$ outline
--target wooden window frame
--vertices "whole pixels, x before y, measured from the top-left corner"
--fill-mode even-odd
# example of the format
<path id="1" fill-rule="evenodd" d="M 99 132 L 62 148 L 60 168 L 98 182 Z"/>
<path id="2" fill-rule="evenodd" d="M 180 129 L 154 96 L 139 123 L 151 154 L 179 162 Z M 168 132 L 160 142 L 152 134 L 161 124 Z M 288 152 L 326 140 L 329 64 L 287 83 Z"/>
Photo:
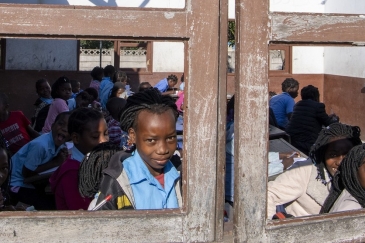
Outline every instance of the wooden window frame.
<path id="1" fill-rule="evenodd" d="M 363 241 L 364 235 L 361 225 L 365 223 L 365 210 L 361 210 L 299 218 L 273 221 L 267 219 L 266 213 L 267 203 L 267 184 L 268 110 L 268 52 L 270 43 L 293 44 L 332 44 L 360 42 L 365 42 L 365 33 L 363 29 L 365 25 L 365 21 L 360 15 L 340 14 L 286 13 L 269 12 L 269 6 L 268 1 L 254 2 L 247 0 L 236 0 L 236 30 L 237 36 L 235 103 L 240 105 L 235 107 L 235 151 L 239 151 L 235 158 L 235 183 L 234 237 L 237 242 L 249 241 L 254 242 L 298 242 L 304 239 L 308 242 L 318 242 Z"/>
<path id="2" fill-rule="evenodd" d="M 285 53 L 285 65 L 283 70 L 270 70 L 269 68 L 269 76 L 281 76 L 287 74 L 291 74 L 292 72 L 292 48 L 290 45 L 270 44 L 269 47 L 269 51 L 272 50 L 283 50 Z M 269 62 L 268 69 L 270 66 L 270 55 L 269 58 Z"/>
<path id="3" fill-rule="evenodd" d="M 138 43 L 133 43 L 133 40 L 118 40 L 113 43 L 115 43 L 114 48 L 114 56 L 115 54 L 114 62 L 114 66 L 118 69 L 124 71 L 128 74 L 129 73 L 152 74 L 153 72 L 153 41 L 146 41 L 146 52 L 147 50 L 146 56 L 147 64 L 146 62 L 147 67 L 145 68 L 126 68 L 120 67 L 120 48 L 123 47 L 138 47 Z M 130 41 L 129 43 L 127 42 Z"/>
<path id="4" fill-rule="evenodd" d="M 227 0 L 217 0 L 214 5 L 209 1 L 195 1 L 187 0 L 185 9 L 146 9 L 49 5 L 15 4 L 0 4 L 0 20 L 3 26 L 0 30 L 0 36 L 16 38 L 30 36 L 36 38 L 75 39 L 106 39 L 110 38 L 121 39 L 135 39 L 139 37 L 154 40 L 181 41 L 185 42 L 187 64 L 185 71 L 184 162 L 182 179 L 184 204 L 183 208 L 172 210 L 101 211 L 97 212 L 74 211 L 36 212 L 2 212 L 0 216 L 3 226 L 0 231 L 3 241 L 9 242 L 42 241 L 46 238 L 49 240 L 69 242 L 99 242 L 103 241 L 114 242 L 125 240 L 131 242 L 184 242 L 188 241 L 203 242 L 221 241 L 223 236 L 223 223 L 224 185 L 222 180 L 224 164 L 225 123 L 220 122 L 225 119 L 226 83 L 226 59 L 228 4 Z M 201 43 L 209 43 L 209 49 L 202 48 Z M 213 99 L 201 99 L 207 95 L 212 95 Z M 219 33 L 219 29 L 224 29 L 224 34 Z M 187 140 L 187 133 L 192 139 Z M 196 127 L 205 127 L 197 130 Z M 25 19 L 30 20 L 24 24 Z M 91 24 L 92 19 L 95 23 Z"/>

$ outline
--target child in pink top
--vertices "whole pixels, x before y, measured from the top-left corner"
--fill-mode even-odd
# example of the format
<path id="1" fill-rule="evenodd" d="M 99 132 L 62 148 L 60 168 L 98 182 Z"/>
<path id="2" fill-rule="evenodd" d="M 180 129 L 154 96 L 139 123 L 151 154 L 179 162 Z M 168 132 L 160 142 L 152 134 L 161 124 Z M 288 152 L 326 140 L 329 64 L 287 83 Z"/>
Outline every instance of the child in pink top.
<path id="1" fill-rule="evenodd" d="M 51 126 L 55 120 L 58 114 L 69 111 L 69 106 L 68 108 L 67 100 L 71 98 L 72 93 L 72 89 L 70 81 L 67 77 L 63 76 L 63 77 L 58 78 L 54 84 L 52 85 L 52 89 L 51 94 L 54 99 L 54 100 L 50 106 L 49 110 L 44 126 L 42 130 L 42 133 L 47 133 L 51 131 Z"/>

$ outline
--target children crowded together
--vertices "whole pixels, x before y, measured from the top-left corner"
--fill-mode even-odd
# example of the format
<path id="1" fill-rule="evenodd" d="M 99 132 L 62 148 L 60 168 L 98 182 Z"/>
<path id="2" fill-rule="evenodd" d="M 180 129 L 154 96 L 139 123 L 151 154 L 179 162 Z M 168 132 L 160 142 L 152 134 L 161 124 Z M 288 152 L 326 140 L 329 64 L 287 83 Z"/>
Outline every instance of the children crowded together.
<path id="1" fill-rule="evenodd" d="M 4 210 L 77 210 L 170 209 L 182 207 L 181 169 L 180 146 L 178 138 L 177 123 L 184 115 L 184 81 L 181 90 L 174 89 L 178 82 L 177 76 L 172 74 L 158 82 L 154 87 L 148 82 L 141 82 L 133 93 L 126 73 L 115 69 L 111 64 L 104 68 L 96 67 L 91 71 L 91 81 L 86 88 L 84 83 L 61 76 L 52 83 L 45 79 L 40 79 L 35 82 L 37 96 L 34 113 L 30 122 L 21 111 L 10 111 L 9 99 L 5 93 L 0 93 L 0 207 Z M 290 135 L 294 152 L 268 152 L 268 176 L 276 175 L 275 179 L 269 181 L 267 191 L 267 219 L 295 217 L 365 208 L 365 148 L 361 140 L 361 132 L 358 126 L 342 124 L 336 114 L 327 115 L 324 104 L 320 102 L 318 88 L 310 84 L 300 90 L 301 100 L 295 103 L 300 88 L 299 81 L 288 77 L 282 84 L 283 93 L 270 97 L 270 126 L 276 126 Z M 225 200 L 233 209 L 234 205 L 234 95 L 227 105 Z M 303 160 L 294 160 L 293 155 L 303 155 Z"/>
<path id="2" fill-rule="evenodd" d="M 180 171 L 181 159 L 177 164 L 175 155 L 173 164 L 170 160 L 177 150 L 176 122 L 179 115 L 174 99 L 168 95 L 163 95 L 158 89 L 153 87 L 147 82 L 142 82 L 136 93 L 131 92 L 126 73 L 118 70 L 109 65 L 104 68 L 96 67 L 91 71 L 92 80 L 89 87 L 82 87 L 81 82 L 61 76 L 50 85 L 48 80 L 40 79 L 34 83 L 38 97 L 34 104 L 35 110 L 30 122 L 21 111 L 9 111 L 9 99 L 5 93 L 0 93 L 0 104 L 2 108 L 0 113 L 0 184 L 1 188 L 0 201 L 2 210 L 86 210 L 135 209 L 154 209 L 177 208 L 182 206 L 181 177 L 176 165 Z M 111 200 L 103 205 L 99 204 L 105 199 Z M 178 78 L 174 75 L 170 75 L 173 79 L 176 84 Z"/>

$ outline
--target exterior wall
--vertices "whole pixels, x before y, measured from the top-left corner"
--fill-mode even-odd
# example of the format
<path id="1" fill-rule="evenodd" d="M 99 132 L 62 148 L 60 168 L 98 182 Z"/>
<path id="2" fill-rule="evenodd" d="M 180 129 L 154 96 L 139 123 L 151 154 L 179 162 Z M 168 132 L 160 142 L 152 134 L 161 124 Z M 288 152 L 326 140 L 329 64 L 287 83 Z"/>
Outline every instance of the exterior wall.
<path id="1" fill-rule="evenodd" d="M 323 13 L 325 8 L 325 4 L 323 4 L 327 1 L 319 0 L 305 0 L 307 1 L 299 0 L 270 0 L 270 11 L 283 12 L 308 12 L 319 13 Z"/>
<path id="2" fill-rule="evenodd" d="M 323 47 L 305 46 L 293 46 L 292 49 L 292 73 L 295 74 L 323 74 L 324 72 L 324 49 Z"/>
<path id="3" fill-rule="evenodd" d="M 364 67 L 365 59 L 365 47 L 324 47 L 324 73 L 329 74 L 344 76 L 354 77 L 365 78 L 365 71 Z"/>
<path id="4" fill-rule="evenodd" d="M 5 68 L 9 70 L 68 70 L 66 71 L 77 70 L 77 42 L 74 40 L 54 40 L 20 39 L 7 39 L 6 48 L 6 53 Z"/>
<path id="5" fill-rule="evenodd" d="M 339 13 L 358 14 L 364 14 L 365 12 L 365 1 L 361 0 L 345 0 L 347 1 L 339 0 L 326 0 L 325 7 L 325 13 Z"/>
<path id="6" fill-rule="evenodd" d="M 184 72 L 184 43 L 180 42 L 153 42 L 153 72 Z"/>

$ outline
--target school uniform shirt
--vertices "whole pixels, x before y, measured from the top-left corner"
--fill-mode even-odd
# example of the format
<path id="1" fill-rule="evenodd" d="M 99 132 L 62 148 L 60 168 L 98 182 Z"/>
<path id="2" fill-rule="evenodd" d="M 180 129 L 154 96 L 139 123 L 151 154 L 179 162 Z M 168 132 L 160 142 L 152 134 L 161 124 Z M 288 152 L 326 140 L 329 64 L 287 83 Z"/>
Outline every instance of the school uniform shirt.
<path id="1" fill-rule="evenodd" d="M 26 129 L 31 123 L 30 122 L 21 111 L 11 111 L 10 110 L 8 119 L 5 121 L 0 123 L 0 129 L 5 139 L 8 141 L 9 145 L 9 150 L 14 154 L 19 151 L 20 147 L 21 148 L 31 140 L 31 139 Z"/>
<path id="2" fill-rule="evenodd" d="M 103 109 L 106 109 L 106 104 L 110 95 L 112 89 L 114 85 L 112 81 L 109 77 L 103 77 L 99 88 L 99 92 L 100 102 Z"/>
<path id="3" fill-rule="evenodd" d="M 101 82 L 97 80 L 92 80 L 89 86 L 89 87 L 94 88 L 97 92 L 99 95 L 99 90 Z"/>
<path id="4" fill-rule="evenodd" d="M 362 207 L 354 197 L 345 189 L 344 189 L 339 196 L 330 210 L 329 213 L 336 212 L 346 211 L 353 210 L 362 209 Z"/>
<path id="5" fill-rule="evenodd" d="M 55 120 L 58 114 L 69 111 L 69 108 L 67 102 L 64 100 L 56 97 L 50 106 L 48 114 L 43 128 L 42 129 L 42 133 L 47 133 L 51 131 L 51 127 Z"/>
<path id="6" fill-rule="evenodd" d="M 164 188 L 158 181 L 149 171 L 147 167 L 144 163 L 137 150 L 136 150 L 132 156 L 123 161 L 123 166 L 125 171 L 128 177 L 133 193 L 134 200 L 135 204 L 135 209 L 154 209 L 177 208 L 179 207 L 178 201 L 175 189 L 175 182 L 179 179 L 180 175 L 170 161 L 166 164 L 163 170 L 164 174 Z"/>
<path id="7" fill-rule="evenodd" d="M 71 98 L 67 100 L 67 104 L 70 112 L 71 111 L 74 110 L 76 107 L 76 100 L 73 98 Z"/>
<path id="8" fill-rule="evenodd" d="M 286 212 L 296 217 L 318 214 L 325 200 L 329 194 L 331 186 L 331 183 L 327 170 L 325 174 L 326 178 L 326 185 L 322 183 L 322 180 L 317 178 L 318 174 L 317 168 L 310 159 L 303 161 L 299 161 L 292 165 L 290 168 L 280 175 L 273 181 L 268 182 L 268 195 L 267 216 L 269 220 L 276 212 L 276 206 L 281 205 L 285 205 Z"/>
<path id="9" fill-rule="evenodd" d="M 109 142 L 115 145 L 120 146 L 121 143 L 122 131 L 120 127 L 120 122 L 119 122 L 113 118 L 112 118 L 108 121 L 107 126 L 108 128 Z"/>
<path id="10" fill-rule="evenodd" d="M 285 92 L 281 93 L 283 94 L 276 95 L 271 98 L 269 102 L 269 105 L 272 109 L 274 113 L 277 123 L 279 127 L 284 128 L 286 127 L 289 121 L 287 115 L 288 114 L 293 112 L 293 108 L 295 104 L 295 100 L 291 97 L 289 93 Z"/>
<path id="11" fill-rule="evenodd" d="M 54 191 L 57 210 L 77 210 L 82 209 L 87 210 L 88 206 L 93 198 L 84 198 L 80 195 L 78 187 L 78 175 L 80 166 L 84 156 L 74 145 L 71 150 L 71 155 L 52 175 L 49 180 L 53 193 Z"/>
<path id="12" fill-rule="evenodd" d="M 155 85 L 154 88 L 156 88 L 162 93 L 167 91 L 169 87 L 168 83 L 167 78 L 164 78 Z"/>
<path id="13" fill-rule="evenodd" d="M 11 170 L 12 170 L 10 183 L 11 187 L 19 187 L 34 188 L 33 185 L 24 183 L 24 178 L 22 174 L 23 166 L 32 171 L 35 171 L 39 165 L 45 164 L 58 154 L 58 152 L 66 145 L 63 145 L 56 149 L 55 145 L 53 140 L 52 133 L 46 133 L 36 138 L 21 148 L 16 154 L 12 156 Z"/>

